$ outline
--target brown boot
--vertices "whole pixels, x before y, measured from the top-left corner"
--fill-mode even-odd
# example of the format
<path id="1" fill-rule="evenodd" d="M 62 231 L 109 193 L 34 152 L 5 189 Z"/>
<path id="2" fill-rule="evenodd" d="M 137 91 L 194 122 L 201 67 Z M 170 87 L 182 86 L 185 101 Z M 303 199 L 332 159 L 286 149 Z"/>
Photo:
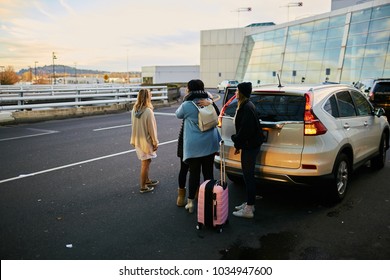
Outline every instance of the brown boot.
<path id="1" fill-rule="evenodd" d="M 185 206 L 186 202 L 185 203 L 186 190 L 185 188 L 181 189 L 183 188 L 178 188 L 177 207 L 181 207 Z"/>

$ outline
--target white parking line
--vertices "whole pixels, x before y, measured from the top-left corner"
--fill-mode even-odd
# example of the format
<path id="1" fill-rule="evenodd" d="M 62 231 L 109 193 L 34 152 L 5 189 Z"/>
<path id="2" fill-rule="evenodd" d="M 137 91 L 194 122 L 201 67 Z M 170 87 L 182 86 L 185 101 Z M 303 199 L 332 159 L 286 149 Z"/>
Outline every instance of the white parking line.
<path id="1" fill-rule="evenodd" d="M 125 127 L 131 126 L 131 124 L 127 124 L 125 125 L 121 125 L 109 127 L 100 128 L 96 129 L 93 129 L 94 132 L 99 131 L 113 129 Z"/>
<path id="2" fill-rule="evenodd" d="M 133 150 L 129 150 L 104 156 L 90 159 L 88 160 L 77 162 L 61 166 L 56 167 L 27 174 L 20 174 L 19 176 L 6 179 L 0 180 L 0 184 L 16 180 L 22 179 L 33 176 L 51 172 L 75 166 L 92 162 L 109 158 L 122 155 L 129 153 L 135 152 L 135 149 L 131 149 Z M 158 145 L 160 146 L 173 143 L 179 141 L 176 139 L 174 140 L 173 140 L 161 143 Z"/>
<path id="3" fill-rule="evenodd" d="M 172 116 L 176 116 L 175 113 L 166 113 L 158 112 L 154 112 L 154 115 L 161 115 Z"/>
<path id="4" fill-rule="evenodd" d="M 58 131 L 46 130 L 36 129 L 28 128 L 28 130 L 39 131 L 41 131 L 41 133 L 27 135 L 15 137 L 6 138 L 0 139 L 0 143 L 2 141 L 6 141 L 20 139 L 33 137 L 45 135 L 56 133 L 60 132 Z"/>

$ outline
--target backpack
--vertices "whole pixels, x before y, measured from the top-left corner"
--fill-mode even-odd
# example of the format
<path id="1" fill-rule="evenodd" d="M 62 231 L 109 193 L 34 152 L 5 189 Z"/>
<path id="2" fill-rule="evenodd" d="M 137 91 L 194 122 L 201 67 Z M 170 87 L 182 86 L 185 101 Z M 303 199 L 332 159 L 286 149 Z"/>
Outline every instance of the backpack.
<path id="1" fill-rule="evenodd" d="M 210 129 L 215 128 L 218 123 L 218 116 L 214 107 L 213 104 L 203 107 L 198 106 L 195 102 L 191 101 L 198 110 L 198 126 L 200 130 L 202 132 L 210 130 Z"/>

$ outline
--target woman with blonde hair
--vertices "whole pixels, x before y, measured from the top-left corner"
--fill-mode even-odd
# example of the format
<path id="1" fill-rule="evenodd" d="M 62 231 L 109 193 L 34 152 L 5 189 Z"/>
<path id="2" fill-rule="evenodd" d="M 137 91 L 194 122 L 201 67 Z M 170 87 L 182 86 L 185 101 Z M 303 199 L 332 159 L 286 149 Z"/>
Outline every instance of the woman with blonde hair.
<path id="1" fill-rule="evenodd" d="M 157 151 L 159 142 L 157 136 L 157 127 L 152 105 L 151 100 L 151 92 L 147 89 L 141 89 L 138 94 L 137 99 L 133 107 L 131 115 L 132 125 L 132 132 L 130 142 L 130 144 L 134 146 L 138 157 L 141 161 L 140 182 L 140 193 L 144 193 L 153 191 L 155 186 L 160 182 L 158 180 L 149 180 L 149 170 L 151 159 L 157 157 L 156 151 Z"/>

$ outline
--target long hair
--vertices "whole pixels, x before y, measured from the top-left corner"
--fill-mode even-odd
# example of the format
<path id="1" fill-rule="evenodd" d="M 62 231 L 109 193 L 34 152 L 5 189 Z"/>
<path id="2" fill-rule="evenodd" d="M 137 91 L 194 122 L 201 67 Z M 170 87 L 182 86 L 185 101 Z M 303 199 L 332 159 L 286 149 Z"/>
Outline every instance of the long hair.
<path id="1" fill-rule="evenodd" d="M 148 90 L 150 89 L 142 89 L 138 92 L 137 99 L 137 100 L 134 105 L 134 110 L 137 111 L 143 108 L 148 108 L 153 109 L 153 106 L 151 102 L 151 92 Z"/>
<path id="2" fill-rule="evenodd" d="M 240 108 L 243 103 L 247 100 L 250 99 L 244 95 L 245 94 L 240 93 L 239 89 L 237 89 L 238 93 L 238 97 L 237 95 L 238 101 L 238 108 Z"/>

